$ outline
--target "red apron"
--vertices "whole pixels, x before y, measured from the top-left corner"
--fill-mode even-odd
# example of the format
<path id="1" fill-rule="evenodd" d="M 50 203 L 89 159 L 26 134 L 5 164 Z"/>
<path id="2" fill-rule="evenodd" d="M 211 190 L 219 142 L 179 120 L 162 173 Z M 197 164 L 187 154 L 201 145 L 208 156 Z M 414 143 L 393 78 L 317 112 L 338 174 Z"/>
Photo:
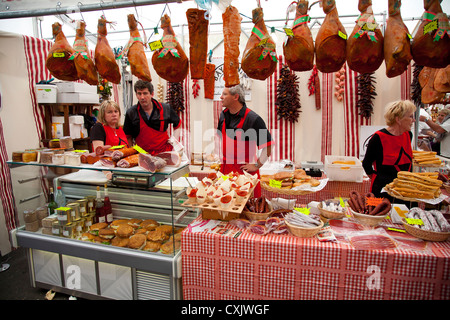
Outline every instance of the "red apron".
<path id="1" fill-rule="evenodd" d="M 106 134 L 105 145 L 109 145 L 114 146 L 124 145 L 128 146 L 127 138 L 122 128 L 121 127 L 118 129 L 114 129 L 109 126 L 105 125 L 103 125 Z"/>
<path id="2" fill-rule="evenodd" d="M 148 126 L 143 119 L 140 113 L 140 105 L 138 105 L 138 112 L 140 120 L 140 131 L 138 135 L 135 140 L 137 145 L 152 155 L 158 154 L 162 152 L 174 150 L 172 146 L 168 141 L 169 137 L 166 131 L 164 131 L 164 118 L 163 109 L 161 105 L 156 101 L 159 105 L 161 126 L 161 131 L 158 131 Z"/>
<path id="3" fill-rule="evenodd" d="M 221 167 L 221 171 L 223 174 L 227 174 L 231 172 L 235 172 L 243 174 L 243 170 L 240 168 L 243 164 L 256 162 L 256 151 L 257 147 L 255 141 L 241 141 L 242 131 L 240 130 L 236 132 L 236 140 L 229 138 L 226 133 L 225 119 L 222 126 L 222 143 L 223 163 Z M 243 124 L 248 114 L 251 110 L 248 107 L 244 115 L 235 129 L 242 129 Z M 261 197 L 261 185 L 258 183 L 254 190 L 254 197 Z M 260 179 L 259 169 L 256 172 Z M 223 111 L 228 113 L 228 110 Z M 253 172 L 249 174 L 256 174 Z"/>
<path id="4" fill-rule="evenodd" d="M 401 170 L 400 165 L 409 165 L 408 168 L 405 168 L 406 171 L 412 171 L 412 164 L 413 154 L 411 145 L 411 141 L 410 136 L 408 131 L 399 136 L 393 136 L 385 133 L 381 131 L 376 132 L 380 138 L 381 143 L 383 151 L 383 156 L 382 165 L 389 166 L 393 166 L 397 172 Z M 372 180 L 372 188 L 377 175 L 375 172 Z M 375 161 L 374 166 L 376 172 L 377 170 Z M 393 179 L 396 177 L 392 177 L 392 181 Z"/>

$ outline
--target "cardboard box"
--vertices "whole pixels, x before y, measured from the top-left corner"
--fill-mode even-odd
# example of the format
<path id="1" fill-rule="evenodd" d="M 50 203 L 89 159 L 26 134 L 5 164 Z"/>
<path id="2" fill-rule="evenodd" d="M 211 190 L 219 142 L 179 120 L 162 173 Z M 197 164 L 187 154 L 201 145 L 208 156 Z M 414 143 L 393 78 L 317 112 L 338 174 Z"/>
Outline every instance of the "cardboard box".
<path id="1" fill-rule="evenodd" d="M 99 102 L 99 96 L 96 92 L 95 94 L 91 93 L 72 93 L 64 92 L 62 93 L 58 93 L 57 98 L 57 103 L 75 103 L 94 104 L 98 104 Z"/>
<path id="2" fill-rule="evenodd" d="M 97 86 L 93 86 L 86 83 L 70 82 L 55 82 L 55 83 L 58 88 L 58 92 L 63 93 L 61 92 L 70 93 L 86 93 L 97 94 Z"/>
<path id="3" fill-rule="evenodd" d="M 84 125 L 84 117 L 81 115 L 72 115 L 74 116 L 69 116 L 69 123 L 72 124 L 79 124 Z"/>
<path id="4" fill-rule="evenodd" d="M 36 87 L 36 94 L 37 102 L 40 103 L 56 103 L 57 101 L 57 96 L 58 90 L 57 86 L 48 84 L 37 84 Z"/>
<path id="5" fill-rule="evenodd" d="M 358 158 L 354 157 L 346 156 L 339 156 L 325 155 L 325 170 L 327 177 L 330 181 L 339 181 L 362 182 L 363 180 L 364 170 L 362 166 L 362 162 Z M 336 161 L 347 162 L 352 162 L 353 160 L 354 164 L 347 164 L 335 163 Z"/>

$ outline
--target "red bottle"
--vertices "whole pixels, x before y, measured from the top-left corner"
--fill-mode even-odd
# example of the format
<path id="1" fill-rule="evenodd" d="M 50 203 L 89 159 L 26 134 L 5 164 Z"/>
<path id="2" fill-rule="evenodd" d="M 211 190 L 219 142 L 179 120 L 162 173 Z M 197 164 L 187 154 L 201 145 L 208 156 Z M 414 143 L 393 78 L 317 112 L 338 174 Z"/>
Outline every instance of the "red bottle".
<path id="1" fill-rule="evenodd" d="M 96 215 L 95 217 L 96 223 L 106 222 L 106 218 L 104 214 L 104 206 L 103 201 L 101 197 L 100 188 L 101 187 L 97 186 L 96 206 Z"/>
<path id="2" fill-rule="evenodd" d="M 105 195 L 104 196 L 103 206 L 104 214 L 106 218 L 106 222 L 109 223 L 110 223 L 113 221 L 113 217 L 111 204 L 108 192 L 107 185 L 106 183 L 104 186 L 105 189 L 104 190 Z"/>

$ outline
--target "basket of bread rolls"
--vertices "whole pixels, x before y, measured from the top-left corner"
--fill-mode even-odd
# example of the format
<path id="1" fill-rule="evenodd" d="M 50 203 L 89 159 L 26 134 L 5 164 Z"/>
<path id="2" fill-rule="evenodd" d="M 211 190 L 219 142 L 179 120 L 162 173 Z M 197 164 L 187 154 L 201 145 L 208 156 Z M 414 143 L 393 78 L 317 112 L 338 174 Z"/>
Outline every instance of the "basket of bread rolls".
<path id="1" fill-rule="evenodd" d="M 306 174 L 306 172 L 302 169 L 297 169 L 293 171 L 281 171 L 276 173 L 272 175 L 261 175 L 260 181 L 261 183 L 261 187 L 268 191 L 276 193 L 284 194 L 289 195 L 304 195 L 309 194 L 315 192 L 310 190 L 304 190 L 296 188 L 303 185 L 307 185 L 311 187 L 316 187 L 320 185 L 320 181 Z"/>

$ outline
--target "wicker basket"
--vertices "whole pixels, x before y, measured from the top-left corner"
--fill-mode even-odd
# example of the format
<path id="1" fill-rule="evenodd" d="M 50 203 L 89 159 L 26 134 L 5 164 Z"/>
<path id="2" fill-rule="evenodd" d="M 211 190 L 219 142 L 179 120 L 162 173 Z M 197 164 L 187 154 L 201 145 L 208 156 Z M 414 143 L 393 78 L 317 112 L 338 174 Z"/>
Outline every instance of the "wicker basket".
<path id="1" fill-rule="evenodd" d="M 264 220 L 268 218 L 271 215 L 272 211 L 271 211 L 264 213 L 259 213 L 247 211 L 244 210 L 243 212 L 247 217 L 248 219 L 253 221 L 258 220 Z"/>
<path id="2" fill-rule="evenodd" d="M 450 184 L 443 184 L 443 186 L 448 194 L 449 192 L 450 194 Z"/>
<path id="3" fill-rule="evenodd" d="M 305 238 L 307 238 L 315 236 L 323 226 L 324 225 L 323 221 L 320 221 L 320 225 L 316 227 L 308 228 L 301 227 L 290 224 L 286 221 L 285 222 L 289 229 L 292 234 L 298 237 Z"/>
<path id="4" fill-rule="evenodd" d="M 268 191 L 275 193 L 287 195 L 307 195 L 313 193 L 315 192 L 313 191 L 300 190 L 284 189 L 272 187 L 269 185 L 263 182 L 260 182 L 262 188 Z"/>
<path id="5" fill-rule="evenodd" d="M 355 219 L 359 221 L 362 224 L 367 226 L 374 227 L 378 226 L 388 215 L 388 214 L 381 216 L 370 215 L 366 214 L 358 213 L 350 209 Z"/>
<path id="6" fill-rule="evenodd" d="M 337 212 L 326 210 L 322 208 L 322 204 L 321 202 L 318 206 L 321 216 L 322 216 L 328 219 L 342 219 L 344 216 L 345 218 L 345 212 Z"/>
<path id="7" fill-rule="evenodd" d="M 407 232 L 413 236 L 424 240 L 431 241 L 446 241 L 450 236 L 450 232 L 441 232 L 429 231 L 418 228 L 407 223 L 403 217 L 402 222 L 404 227 Z"/>

